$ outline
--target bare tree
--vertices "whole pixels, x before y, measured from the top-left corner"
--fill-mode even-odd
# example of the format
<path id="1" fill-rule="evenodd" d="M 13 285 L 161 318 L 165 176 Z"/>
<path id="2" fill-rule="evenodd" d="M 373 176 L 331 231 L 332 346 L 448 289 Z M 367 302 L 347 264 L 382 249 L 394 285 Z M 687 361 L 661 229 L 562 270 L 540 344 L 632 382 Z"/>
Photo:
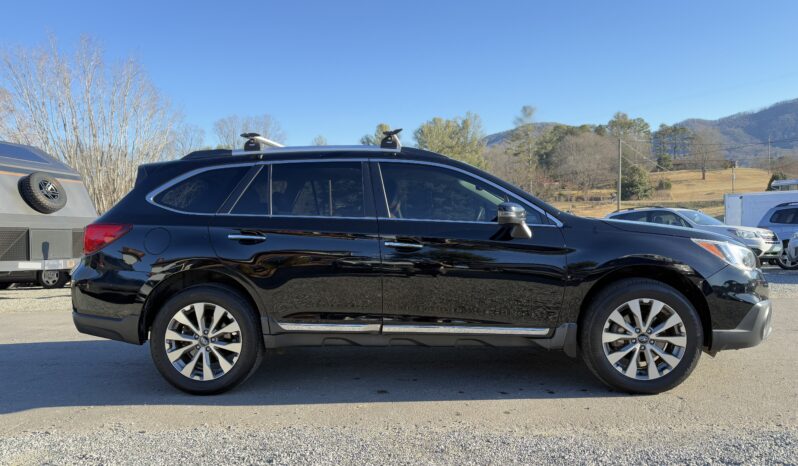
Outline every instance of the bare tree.
<path id="1" fill-rule="evenodd" d="M 179 156 L 187 154 L 205 147 L 205 133 L 203 129 L 195 125 L 185 124 L 177 128 L 174 144 L 174 148 L 173 153 Z"/>
<path id="2" fill-rule="evenodd" d="M 328 145 L 327 139 L 322 135 L 317 135 L 312 141 L 312 145 L 319 146 L 324 146 Z"/>
<path id="3" fill-rule="evenodd" d="M 174 155 L 181 117 L 159 93 L 137 62 L 130 60 L 110 66 L 105 63 L 102 51 L 91 39 L 82 38 L 73 56 L 64 54 L 53 39 L 43 48 L 4 50 L 1 55 L 0 72 L 0 104 L 3 108 L 0 124 L 0 139 L 39 147 L 73 167 L 80 173 L 99 212 L 105 212 L 133 186 L 139 164 L 166 159 Z"/>
<path id="4" fill-rule="evenodd" d="M 702 174 L 702 180 L 706 180 L 706 171 L 713 166 L 720 166 L 720 161 L 724 160 L 721 142 L 722 139 L 719 131 L 713 127 L 705 126 L 694 131 L 694 135 L 691 141 L 691 146 L 690 151 L 696 168 L 700 169 Z"/>
<path id="5" fill-rule="evenodd" d="M 556 176 L 584 193 L 610 182 L 617 171 L 617 143 L 608 138 L 588 132 L 566 136 L 554 151 L 554 171 Z"/>
<path id="6" fill-rule="evenodd" d="M 230 149 L 240 148 L 244 142 L 240 135 L 243 133 L 255 132 L 262 136 L 280 143 L 285 142 L 286 137 L 278 121 L 268 114 L 264 114 L 257 116 L 248 116 L 242 117 L 238 115 L 232 115 L 219 119 L 214 122 L 214 132 L 218 140 L 218 146 Z"/>

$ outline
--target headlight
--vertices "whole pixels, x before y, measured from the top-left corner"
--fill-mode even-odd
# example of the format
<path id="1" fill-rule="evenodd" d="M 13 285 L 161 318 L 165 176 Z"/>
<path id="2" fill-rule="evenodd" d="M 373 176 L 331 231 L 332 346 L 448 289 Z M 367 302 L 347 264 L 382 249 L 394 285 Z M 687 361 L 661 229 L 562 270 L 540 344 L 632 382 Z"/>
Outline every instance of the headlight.
<path id="1" fill-rule="evenodd" d="M 758 238 L 758 236 L 755 232 L 751 231 L 735 229 L 729 229 L 727 230 L 738 237 L 745 239 L 754 239 Z"/>
<path id="2" fill-rule="evenodd" d="M 753 252 L 748 248 L 734 244 L 730 242 L 699 239 L 691 239 L 698 245 L 707 251 L 729 264 L 744 270 L 750 270 L 756 268 L 757 264 L 757 260 Z"/>

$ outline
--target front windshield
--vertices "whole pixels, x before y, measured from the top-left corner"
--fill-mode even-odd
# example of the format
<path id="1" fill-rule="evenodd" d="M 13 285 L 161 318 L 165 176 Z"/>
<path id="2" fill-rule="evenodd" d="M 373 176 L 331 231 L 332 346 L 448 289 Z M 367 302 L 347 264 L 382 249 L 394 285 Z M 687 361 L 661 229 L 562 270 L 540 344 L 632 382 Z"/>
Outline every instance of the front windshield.
<path id="1" fill-rule="evenodd" d="M 683 211 L 679 213 L 681 214 L 692 222 L 699 225 L 724 225 L 724 223 L 710 216 L 698 211 Z"/>

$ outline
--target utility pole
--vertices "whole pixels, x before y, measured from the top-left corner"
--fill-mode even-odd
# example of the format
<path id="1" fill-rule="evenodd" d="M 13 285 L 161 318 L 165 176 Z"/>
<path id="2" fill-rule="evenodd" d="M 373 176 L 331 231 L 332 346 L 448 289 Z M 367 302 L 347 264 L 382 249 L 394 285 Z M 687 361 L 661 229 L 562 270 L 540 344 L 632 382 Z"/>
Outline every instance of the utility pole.
<path id="1" fill-rule="evenodd" d="M 621 187 L 622 180 L 621 182 L 622 174 L 622 141 L 619 136 L 618 145 L 618 167 L 617 190 L 617 197 L 616 201 L 617 203 L 617 210 L 621 210 L 621 193 L 622 185 Z"/>
<path id="2" fill-rule="evenodd" d="M 731 169 L 732 167 L 732 187 L 731 191 L 733 195 L 735 191 L 736 172 L 735 170 L 737 166 L 737 161 L 733 159 Z"/>
<path id="3" fill-rule="evenodd" d="M 768 162 L 769 174 L 771 174 L 772 176 L 773 170 L 772 172 L 771 151 L 771 137 L 769 134 L 768 139 Z"/>

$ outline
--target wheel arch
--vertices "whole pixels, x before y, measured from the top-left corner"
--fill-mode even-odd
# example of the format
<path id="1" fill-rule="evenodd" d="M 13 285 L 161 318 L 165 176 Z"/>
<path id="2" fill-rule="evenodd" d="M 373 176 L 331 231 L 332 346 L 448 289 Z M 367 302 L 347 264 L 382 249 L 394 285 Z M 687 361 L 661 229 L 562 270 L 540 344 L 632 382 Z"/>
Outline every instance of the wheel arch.
<path id="1" fill-rule="evenodd" d="M 218 286 L 227 289 L 236 293 L 246 300 L 258 314 L 262 326 L 267 325 L 262 317 L 265 314 L 257 296 L 251 288 L 232 275 L 216 269 L 191 269 L 173 274 L 158 284 L 147 296 L 139 322 L 138 330 L 140 342 L 145 342 L 148 338 L 149 331 L 160 307 L 177 292 L 186 288 L 196 285 Z"/>
<path id="2" fill-rule="evenodd" d="M 703 346 L 710 347 L 711 343 L 712 327 L 708 303 L 701 289 L 689 278 L 682 273 L 667 266 L 647 265 L 632 265 L 616 269 L 604 275 L 594 283 L 585 295 L 580 305 L 577 323 L 581 326 L 589 305 L 601 291 L 620 280 L 632 278 L 644 278 L 657 281 L 670 286 L 687 298 L 699 314 L 703 330 L 704 338 Z"/>

